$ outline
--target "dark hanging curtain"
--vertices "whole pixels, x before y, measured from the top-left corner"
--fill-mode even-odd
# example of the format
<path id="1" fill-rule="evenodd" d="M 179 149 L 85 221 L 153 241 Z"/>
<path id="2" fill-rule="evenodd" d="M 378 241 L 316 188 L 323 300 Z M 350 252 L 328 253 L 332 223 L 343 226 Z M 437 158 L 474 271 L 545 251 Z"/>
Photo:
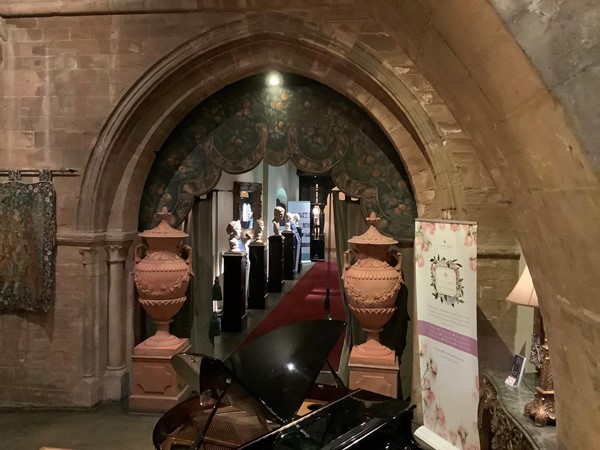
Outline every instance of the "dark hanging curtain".
<path id="1" fill-rule="evenodd" d="M 349 379 L 349 374 L 348 365 L 350 353 L 352 346 L 366 341 L 366 336 L 359 323 L 353 316 L 349 308 L 348 301 L 346 297 L 342 279 L 344 267 L 344 252 L 349 249 L 348 239 L 354 236 L 362 234 L 367 230 L 367 226 L 363 216 L 359 201 L 353 201 L 348 198 L 340 200 L 340 191 L 333 190 L 332 194 L 335 229 L 336 258 L 337 262 L 338 272 L 340 279 L 340 290 L 344 303 L 344 307 L 346 315 L 346 328 L 344 344 L 341 356 L 339 374 L 343 381 L 347 384 Z"/>
<path id="2" fill-rule="evenodd" d="M 190 339 L 192 351 L 209 355 L 213 355 L 213 345 L 209 335 L 213 306 L 212 294 L 213 278 L 213 218 L 213 199 L 212 194 L 208 194 L 205 199 L 201 199 L 195 202 L 192 210 L 191 227 L 191 235 L 195 276 L 191 286 L 191 297 L 193 301 L 193 316 Z"/>
<path id="3" fill-rule="evenodd" d="M 201 353 L 209 355 L 213 355 L 213 345 L 210 339 L 209 334 L 212 312 L 213 261 L 212 255 L 213 237 L 213 202 L 211 193 L 204 198 L 195 200 L 184 230 L 190 235 L 188 241 L 192 249 L 192 266 L 195 275 L 190 282 L 187 293 L 188 299 L 174 320 L 172 333 L 180 337 L 189 337 L 192 352 Z"/>

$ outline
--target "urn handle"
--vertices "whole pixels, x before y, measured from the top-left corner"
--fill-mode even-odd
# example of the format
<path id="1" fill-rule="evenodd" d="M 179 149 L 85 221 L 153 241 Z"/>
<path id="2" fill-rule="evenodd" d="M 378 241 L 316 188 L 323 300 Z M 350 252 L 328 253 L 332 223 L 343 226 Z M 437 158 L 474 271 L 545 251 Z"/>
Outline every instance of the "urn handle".
<path id="1" fill-rule="evenodd" d="M 344 253 L 344 266 L 345 270 L 348 270 L 353 264 L 356 261 L 357 257 L 357 252 L 354 248 L 347 250 Z M 355 254 L 353 260 L 351 260 L 351 254 Z"/>
<path id="2" fill-rule="evenodd" d="M 192 247 L 188 245 L 183 245 L 180 247 L 180 251 L 183 250 L 187 255 L 185 261 L 186 264 L 188 265 L 189 271 L 190 276 L 195 276 L 195 275 L 192 269 Z"/>
<path id="3" fill-rule="evenodd" d="M 137 245 L 136 244 L 134 251 L 135 258 L 135 262 L 138 263 L 146 256 L 148 249 L 147 245 L 146 245 L 142 243 Z M 143 254 L 139 251 L 143 249 Z"/>
<path id="4" fill-rule="evenodd" d="M 392 256 L 397 260 L 397 264 L 393 267 L 396 271 L 401 272 L 401 269 L 403 256 L 399 248 L 395 246 L 392 246 L 388 252 L 388 256 Z"/>

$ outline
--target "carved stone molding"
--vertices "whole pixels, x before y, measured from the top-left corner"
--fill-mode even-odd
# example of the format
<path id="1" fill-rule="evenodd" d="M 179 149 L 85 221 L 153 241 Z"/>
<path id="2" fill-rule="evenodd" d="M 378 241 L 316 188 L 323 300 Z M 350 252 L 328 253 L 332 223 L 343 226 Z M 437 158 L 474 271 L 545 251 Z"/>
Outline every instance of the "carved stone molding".
<path id="1" fill-rule="evenodd" d="M 80 248 L 79 253 L 81 254 L 82 258 L 82 263 L 84 267 L 89 265 L 94 264 L 94 259 L 97 253 L 97 248 L 91 247 Z"/>

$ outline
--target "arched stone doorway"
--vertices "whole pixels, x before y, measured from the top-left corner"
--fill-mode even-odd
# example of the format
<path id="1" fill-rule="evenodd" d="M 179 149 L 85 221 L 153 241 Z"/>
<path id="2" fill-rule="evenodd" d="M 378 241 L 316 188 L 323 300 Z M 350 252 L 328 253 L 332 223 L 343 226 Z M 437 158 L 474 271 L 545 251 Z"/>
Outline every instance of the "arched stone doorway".
<path id="1" fill-rule="evenodd" d="M 423 107 L 422 102 L 401 82 L 393 71 L 369 51 L 326 28 L 317 28 L 306 22 L 266 15 L 257 15 L 213 30 L 190 41 L 162 60 L 142 77 L 121 101 L 106 123 L 95 145 L 84 175 L 78 212 L 77 227 L 81 233 L 106 232 L 108 241 L 117 245 L 131 241 L 138 227 L 137 214 L 144 184 L 157 151 L 172 130 L 190 110 L 210 95 L 229 83 L 273 68 L 298 74 L 318 81 L 336 90 L 363 108 L 385 133 L 398 153 L 407 171 L 416 198 L 419 217 L 438 217 L 446 211 L 458 218 L 464 218 L 468 208 L 465 193 L 466 189 L 449 149 L 454 147 L 439 125 Z M 459 151 L 476 160 L 477 156 L 467 138 L 462 138 Z M 121 333 L 124 319 L 116 319 L 109 325 L 108 336 Z M 109 308 L 121 300 L 110 282 L 108 298 Z M 476 189 L 493 190 L 488 177 L 482 176 L 476 183 Z M 460 127 L 452 125 L 449 133 L 461 135 Z M 124 346 L 122 338 L 116 345 Z"/>

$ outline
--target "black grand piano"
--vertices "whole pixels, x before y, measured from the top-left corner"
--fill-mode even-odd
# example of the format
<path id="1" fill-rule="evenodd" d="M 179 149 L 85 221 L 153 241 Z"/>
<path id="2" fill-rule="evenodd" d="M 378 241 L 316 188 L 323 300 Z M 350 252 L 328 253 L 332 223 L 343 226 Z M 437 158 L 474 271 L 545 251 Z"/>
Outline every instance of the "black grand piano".
<path id="1" fill-rule="evenodd" d="M 172 363 L 175 369 L 197 394 L 172 408 L 160 418 L 154 429 L 153 442 L 157 450 L 197 449 L 212 450 L 243 449 L 247 450 L 270 449 L 284 450 L 341 449 L 407 449 L 419 449 L 411 433 L 412 406 L 405 402 L 363 390 L 348 391 L 327 361 L 328 356 L 345 326 L 344 322 L 332 320 L 310 320 L 278 328 L 259 338 L 233 354 L 224 362 L 208 356 L 185 353 L 173 356 Z M 328 364 L 333 378 L 333 383 L 318 383 L 319 373 Z"/>

